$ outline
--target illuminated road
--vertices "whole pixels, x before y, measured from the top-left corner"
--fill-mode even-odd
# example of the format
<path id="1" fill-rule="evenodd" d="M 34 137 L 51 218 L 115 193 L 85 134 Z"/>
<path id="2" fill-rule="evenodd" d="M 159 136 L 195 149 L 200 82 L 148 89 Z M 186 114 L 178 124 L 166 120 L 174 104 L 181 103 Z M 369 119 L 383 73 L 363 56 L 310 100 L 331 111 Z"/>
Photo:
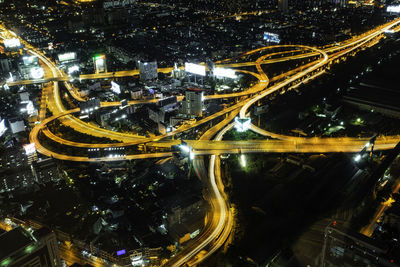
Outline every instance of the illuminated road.
<path id="1" fill-rule="evenodd" d="M 289 152 L 302 153 L 359 152 L 368 140 L 357 138 L 302 138 L 273 134 L 252 126 L 252 130 L 264 135 L 280 139 L 274 140 L 221 141 L 224 133 L 231 128 L 232 124 L 226 126 L 239 111 L 240 118 L 246 118 L 250 107 L 260 100 L 276 92 L 284 92 L 324 73 L 324 68 L 341 57 L 350 54 L 355 53 L 357 49 L 372 46 L 384 31 L 400 24 L 399 18 L 360 36 L 355 37 L 336 46 L 320 49 L 297 45 L 275 46 L 300 49 L 311 52 L 295 55 L 283 56 L 279 58 L 270 58 L 274 53 L 260 56 L 255 62 L 231 63 L 224 61 L 229 66 L 246 66 L 256 66 L 258 73 L 247 72 L 261 81 L 245 92 L 210 96 L 205 97 L 209 100 L 218 98 L 237 97 L 243 97 L 239 102 L 228 107 L 221 111 L 201 119 L 190 125 L 185 125 L 170 133 L 164 135 L 146 138 L 135 135 L 110 131 L 86 123 L 71 115 L 80 109 L 66 110 L 62 104 L 57 81 L 53 81 L 53 90 L 43 89 L 42 110 L 45 102 L 54 116 L 44 119 L 44 114 L 39 115 L 42 121 L 34 127 L 30 134 L 30 140 L 35 143 L 39 153 L 62 160 L 79 161 L 117 161 L 131 159 L 139 159 L 171 156 L 171 152 L 146 153 L 126 156 L 122 158 L 89 158 L 85 156 L 66 155 L 52 151 L 41 144 L 37 136 L 41 130 L 54 141 L 66 145 L 80 147 L 94 147 L 129 146 L 148 143 L 154 146 L 167 147 L 173 144 L 179 144 L 179 141 L 160 140 L 187 131 L 226 114 L 230 113 L 227 118 L 210 129 L 202 140 L 187 140 L 188 145 L 192 148 L 195 155 L 211 155 L 208 176 L 210 192 L 209 199 L 214 211 L 210 226 L 189 246 L 167 263 L 172 266 L 179 266 L 189 261 L 200 252 L 204 250 L 203 258 L 208 257 L 223 244 L 229 235 L 232 223 L 231 213 L 225 198 L 221 193 L 223 187 L 220 176 L 219 162 L 215 155 L 230 153 L 263 153 L 274 152 L 285 153 Z M 65 140 L 48 131 L 45 125 L 54 119 L 58 119 L 64 124 L 79 132 L 90 135 L 120 141 L 114 144 L 86 144 Z M 304 58 L 312 56 L 320 56 L 317 60 L 291 71 L 289 75 L 280 77 L 276 84 L 268 87 L 269 82 L 277 77 L 269 79 L 260 66 L 264 64 Z M 57 66 L 35 49 L 28 46 L 29 52 L 38 56 L 52 74 L 54 80 L 61 80 L 69 78 L 57 68 Z M 400 136 L 382 136 L 377 138 L 375 149 L 391 149 L 400 140 Z M 137 75 L 138 70 L 116 73 L 94 74 L 86 75 L 87 79 L 118 77 Z M 77 89 L 65 82 L 66 87 L 73 97 L 79 101 L 84 101 Z M 247 52 L 242 56 L 247 56 L 272 48 L 268 47 Z M 120 103 L 102 103 L 102 107 L 118 106 Z M 159 72 L 171 72 L 172 68 L 162 68 Z M 149 100 L 130 104 L 155 102 L 159 100 Z M 214 141 L 204 140 L 218 134 Z M 201 261 L 200 257 L 192 263 Z"/>

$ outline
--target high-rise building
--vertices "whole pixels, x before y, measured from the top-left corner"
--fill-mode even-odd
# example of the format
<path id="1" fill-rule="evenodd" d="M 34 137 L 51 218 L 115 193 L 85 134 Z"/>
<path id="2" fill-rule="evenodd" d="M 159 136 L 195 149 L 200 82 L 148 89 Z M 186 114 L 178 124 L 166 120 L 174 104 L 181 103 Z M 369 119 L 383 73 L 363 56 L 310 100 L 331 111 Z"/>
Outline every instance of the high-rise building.
<path id="1" fill-rule="evenodd" d="M 11 66 L 9 59 L 3 54 L 1 54 L 0 59 L 0 71 L 4 72 L 2 73 L 9 72 L 10 70 L 10 64 Z"/>
<path id="2" fill-rule="evenodd" d="M 185 93 L 185 99 L 182 103 L 182 113 L 189 115 L 200 116 L 202 116 L 203 106 L 203 101 L 204 97 L 203 94 L 204 94 L 203 90 L 199 89 L 187 89 Z"/>
<path id="3" fill-rule="evenodd" d="M 287 13 L 288 11 L 288 0 L 278 0 L 278 10 L 282 12 L 283 13 Z"/>
<path id="4" fill-rule="evenodd" d="M 398 266 L 395 262 L 395 260 L 389 257 L 390 247 L 386 244 L 373 239 L 356 232 L 337 226 L 335 222 L 325 228 L 325 237 L 322 255 L 321 266 L 325 267 L 344 266 L 372 266 L 370 267 L 386 266 L 390 267 Z"/>
<path id="5" fill-rule="evenodd" d="M 15 267 L 29 266 L 42 267 L 58 267 L 62 266 L 59 254 L 59 251 L 55 234 L 47 229 L 43 228 L 36 231 L 32 234 L 20 227 L 17 227 L 10 231 L 0 235 L 0 266 Z"/>
<path id="6" fill-rule="evenodd" d="M 139 66 L 140 78 L 142 80 L 150 80 L 157 79 L 158 75 L 157 68 L 157 62 L 155 61 L 153 62 L 139 62 Z"/>

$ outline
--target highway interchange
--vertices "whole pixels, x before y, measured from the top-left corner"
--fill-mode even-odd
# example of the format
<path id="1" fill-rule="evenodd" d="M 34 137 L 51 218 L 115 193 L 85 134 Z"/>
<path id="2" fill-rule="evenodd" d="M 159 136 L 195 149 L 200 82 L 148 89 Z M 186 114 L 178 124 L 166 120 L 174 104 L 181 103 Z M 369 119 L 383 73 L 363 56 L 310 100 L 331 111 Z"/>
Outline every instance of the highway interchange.
<path id="1" fill-rule="evenodd" d="M 79 161 L 114 161 L 172 156 L 172 152 L 158 152 L 127 155 L 123 158 L 90 158 L 85 156 L 65 155 L 42 145 L 38 137 L 40 132 L 55 142 L 73 147 L 92 148 L 131 146 L 143 144 L 153 147 L 165 148 L 180 144 L 181 140 L 171 140 L 167 138 L 194 128 L 219 117 L 226 116 L 223 120 L 206 131 L 199 140 L 184 140 L 192 149 L 194 156 L 211 155 L 208 173 L 205 169 L 202 157 L 196 157 L 193 162 L 196 171 L 200 179 L 206 184 L 208 189 L 205 197 L 211 204 L 212 210 L 208 216 L 209 220 L 199 236 L 190 242 L 174 257 L 167 262 L 165 266 L 180 266 L 184 264 L 193 265 L 206 258 L 223 245 L 229 236 L 233 222 L 232 212 L 227 198 L 224 194 L 218 155 L 234 153 L 261 153 L 276 152 L 309 153 L 344 152 L 359 152 L 369 139 L 347 137 L 339 138 L 304 138 L 278 134 L 269 132 L 252 125 L 251 131 L 274 139 L 237 141 L 222 141 L 224 134 L 233 127 L 232 119 L 238 116 L 247 118 L 250 108 L 262 99 L 277 93 L 283 93 L 323 74 L 331 64 L 339 63 L 341 58 L 350 55 L 375 44 L 388 29 L 398 30 L 400 18 L 340 44 L 320 48 L 316 48 L 299 45 L 263 47 L 243 54 L 237 58 L 217 62 L 217 66 L 235 68 L 255 66 L 258 73 L 242 70 L 236 70 L 255 76 L 259 80 L 254 86 L 243 92 L 228 94 L 204 96 L 206 101 L 221 98 L 233 98 L 232 105 L 221 111 L 199 120 L 192 124 L 185 125 L 170 133 L 160 136 L 144 137 L 133 134 L 115 132 L 100 128 L 79 119 L 73 115 L 79 113 L 80 109 L 66 110 L 61 101 L 58 82 L 63 82 L 73 98 L 79 101 L 86 101 L 80 95 L 78 90 L 68 83 L 69 77 L 41 52 L 24 42 L 28 52 L 38 56 L 49 77 L 39 81 L 21 81 L 13 84 L 25 84 L 50 81 L 51 86 L 43 86 L 42 100 L 39 115 L 40 121 L 30 133 L 30 141 L 36 145 L 37 151 L 44 155 L 62 160 Z M 47 128 L 47 124 L 57 119 L 63 124 L 71 127 L 78 132 L 97 137 L 104 137 L 118 142 L 106 144 L 92 144 L 69 141 L 57 136 Z M 268 78 L 261 65 L 291 60 L 312 58 L 309 63 L 276 77 Z M 393 148 L 400 140 L 400 136 L 378 136 L 375 149 L 381 150 Z M 96 79 L 129 76 L 140 74 L 136 70 L 111 73 L 82 75 L 81 79 Z M 158 102 L 157 99 L 142 101 L 129 101 L 130 105 Z M 103 102 L 100 107 L 119 107 L 119 102 Z M 261 54 L 254 62 L 238 62 L 257 54 Z M 162 68 L 160 72 L 170 73 L 173 68 Z M 272 52 L 279 48 L 291 49 L 287 51 Z M 50 110 L 52 116 L 46 118 L 46 109 Z"/>

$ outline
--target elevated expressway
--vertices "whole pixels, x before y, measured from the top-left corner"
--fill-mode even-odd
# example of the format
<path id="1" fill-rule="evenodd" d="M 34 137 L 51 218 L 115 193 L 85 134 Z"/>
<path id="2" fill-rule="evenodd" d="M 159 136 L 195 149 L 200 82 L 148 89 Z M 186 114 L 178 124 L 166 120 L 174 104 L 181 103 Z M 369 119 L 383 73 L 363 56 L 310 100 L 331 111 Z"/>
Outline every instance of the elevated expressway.
<path id="1" fill-rule="evenodd" d="M 397 20 L 368 34 L 344 43 L 340 46 L 334 46 L 326 49 L 327 52 L 313 48 L 302 46 L 279 46 L 281 47 L 294 48 L 308 50 L 313 52 L 302 54 L 313 54 L 318 53 L 324 57 L 309 64 L 309 67 L 297 72 L 296 74 L 290 73 L 292 76 L 267 88 L 269 82 L 268 78 L 261 67 L 263 61 L 272 55 L 267 54 L 257 59 L 255 63 L 259 77 L 265 82 L 259 82 L 252 88 L 244 92 L 230 94 L 206 96 L 207 99 L 213 99 L 231 97 L 239 97 L 249 95 L 253 95 L 253 97 L 241 101 L 222 111 L 200 120 L 192 125 L 186 125 L 169 134 L 148 138 L 146 138 L 125 134 L 121 137 L 119 132 L 115 138 L 115 132 L 109 131 L 99 128 L 94 129 L 92 125 L 87 129 L 79 131 L 90 135 L 105 137 L 115 140 L 122 141 L 117 143 L 101 144 L 88 144 L 70 141 L 58 137 L 50 132 L 45 126 L 47 122 L 55 118 L 54 116 L 47 119 L 35 127 L 31 134 L 31 140 L 37 144 L 38 151 L 46 155 L 62 159 L 67 158 L 45 148 L 39 144 L 37 137 L 39 130 L 44 129 L 45 134 L 54 141 L 66 145 L 78 147 L 97 147 L 101 148 L 108 147 L 131 146 L 146 143 L 151 146 L 165 147 L 169 147 L 173 144 L 177 144 L 178 141 L 159 141 L 162 139 L 181 133 L 225 114 L 240 107 L 240 116 L 243 118 L 253 104 L 265 97 L 274 93 L 293 87 L 295 82 L 309 75 L 308 80 L 324 73 L 323 67 L 332 62 L 341 56 L 352 52 L 364 45 L 368 45 L 370 41 L 382 34 L 383 31 L 396 25 L 400 22 Z M 301 140 L 295 137 L 278 135 L 267 132 L 252 125 L 252 129 L 260 134 L 283 140 L 284 141 L 270 140 L 264 140 L 262 144 L 256 144 L 251 141 L 246 141 L 253 145 L 253 150 L 247 145 L 242 142 L 237 142 L 236 144 L 221 142 L 220 146 L 212 142 L 205 144 L 200 141 L 187 141 L 194 150 L 195 154 L 207 154 L 238 153 L 263 152 L 267 151 L 272 152 L 306 152 L 304 151 L 317 152 L 356 151 L 361 147 L 355 138 L 348 140 L 354 145 L 330 145 L 330 140 L 326 138 L 319 138 L 318 143 L 316 141 L 307 139 Z M 250 55 L 264 50 L 271 49 L 271 47 L 265 47 L 244 53 L 241 57 Z M 87 158 L 86 161 L 113 160 L 118 160 L 114 158 L 91 159 Z M 81 160 L 85 157 L 66 156 L 70 160 Z M 102 103 L 102 106 L 116 106 L 120 103 Z M 127 155 L 126 159 L 137 158 L 139 155 Z M 62 114 L 66 114 L 65 111 L 57 113 L 57 117 L 60 118 Z M 165 155 L 165 153 L 158 153 L 154 155 L 149 155 L 146 157 L 152 157 L 156 155 Z M 214 149 L 206 151 L 205 147 L 212 148 Z M 383 147 L 387 148 L 387 141 L 382 141 L 386 143 Z M 397 136 L 389 139 L 396 140 Z M 158 100 L 151 100 L 152 103 Z M 381 142 L 378 138 L 377 143 Z M 142 101 L 139 103 L 146 103 Z"/>
<path id="2" fill-rule="evenodd" d="M 235 64 L 242 64 L 248 66 L 256 66 L 258 73 L 252 74 L 261 81 L 248 91 L 230 95 L 214 96 L 207 96 L 211 99 L 231 97 L 242 97 L 239 102 L 224 110 L 198 121 L 194 124 L 185 126 L 167 135 L 145 138 L 130 134 L 116 133 L 86 124 L 73 116 L 79 109 L 67 110 L 61 105 L 57 81 L 55 81 L 53 91 L 45 94 L 47 105 L 53 116 L 46 118 L 42 115 L 42 121 L 31 131 L 30 140 L 35 143 L 39 152 L 48 156 L 62 160 L 83 161 L 104 161 L 136 159 L 171 156 L 171 152 L 149 153 L 129 155 L 123 158 L 90 158 L 83 156 L 64 155 L 48 149 L 41 145 L 38 138 L 38 133 L 42 131 L 54 141 L 66 145 L 80 147 L 101 147 L 130 146 L 144 143 L 159 147 L 169 147 L 173 144 L 179 144 L 181 141 L 167 140 L 160 140 L 191 129 L 220 116 L 227 114 L 226 118 L 206 132 L 200 140 L 187 140 L 188 145 L 192 148 L 195 155 L 211 155 L 208 176 L 209 199 L 212 204 L 214 212 L 209 224 L 201 235 L 192 243 L 170 260 L 166 265 L 171 266 L 179 266 L 190 261 L 193 265 L 203 259 L 193 257 L 205 249 L 204 257 L 208 257 L 223 244 L 228 237 L 233 223 L 231 212 L 227 205 L 227 200 L 223 193 L 223 187 L 220 177 L 219 160 L 215 155 L 227 153 L 292 152 L 310 153 L 331 152 L 357 152 L 362 148 L 367 140 L 356 138 L 301 138 L 274 134 L 260 129 L 253 125 L 252 130 L 264 135 L 279 139 L 275 140 L 221 141 L 223 136 L 233 125 L 228 123 L 238 114 L 243 118 L 247 116 L 249 108 L 258 101 L 272 94 L 286 91 L 296 87 L 301 80 L 306 81 L 323 74 L 325 68 L 344 55 L 354 53 L 359 49 L 373 45 L 381 36 L 384 31 L 398 25 L 400 21 L 396 20 L 368 33 L 343 43 L 338 46 L 331 46 L 323 50 L 299 46 L 292 46 L 292 48 L 306 49 L 311 51 L 295 57 L 302 58 L 322 55 L 319 59 L 299 68 L 295 71 L 277 79 L 275 84 L 268 87 L 270 81 L 260 66 L 269 61 L 268 56 L 263 56 L 254 62 L 250 63 L 231 63 L 229 60 L 222 62 L 231 67 Z M 71 126 L 75 130 L 95 136 L 107 137 L 121 142 L 106 144 L 87 144 L 65 140 L 47 130 L 46 124 L 58 118 L 64 124 Z M 30 53 L 37 54 L 42 62 L 51 69 L 54 79 L 67 80 L 66 75 L 60 72 L 53 63 L 37 51 L 30 49 Z M 400 140 L 399 136 L 381 137 L 376 140 L 376 149 L 390 149 Z M 80 101 L 84 101 L 76 90 L 66 83 L 67 88 L 73 97 Z M 102 107 L 116 106 L 120 103 L 102 103 Z M 289 56 L 276 59 L 277 62 L 294 58 Z M 244 57 L 268 48 L 247 52 Z M 207 140 L 217 134 L 216 138 L 212 141 Z M 140 104 L 132 102 L 130 104 Z"/>

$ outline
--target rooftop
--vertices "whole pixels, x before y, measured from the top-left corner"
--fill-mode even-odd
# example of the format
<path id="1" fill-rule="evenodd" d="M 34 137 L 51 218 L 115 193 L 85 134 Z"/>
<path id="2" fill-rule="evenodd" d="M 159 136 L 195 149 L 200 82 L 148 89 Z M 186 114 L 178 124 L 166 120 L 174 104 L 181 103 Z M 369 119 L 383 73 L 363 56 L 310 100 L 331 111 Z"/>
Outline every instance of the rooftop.
<path id="1" fill-rule="evenodd" d="M 10 231 L 2 234 L 0 236 L 0 261 L 1 261 L 24 248 L 35 241 L 31 235 L 21 227 L 17 227 Z"/>

